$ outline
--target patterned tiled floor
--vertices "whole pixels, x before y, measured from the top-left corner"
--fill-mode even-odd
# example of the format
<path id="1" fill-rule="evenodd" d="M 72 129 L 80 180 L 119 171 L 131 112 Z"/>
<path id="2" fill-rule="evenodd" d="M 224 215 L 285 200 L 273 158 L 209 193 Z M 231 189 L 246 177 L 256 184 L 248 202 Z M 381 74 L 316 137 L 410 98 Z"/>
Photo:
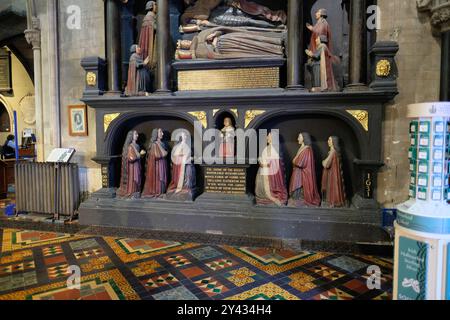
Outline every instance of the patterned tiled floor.
<path id="1" fill-rule="evenodd" d="M 202 300 L 287 299 L 291 300 L 322 299 L 342 300 L 355 299 L 391 299 L 392 279 L 392 261 L 384 258 L 365 256 L 335 255 L 330 253 L 298 252 L 259 248 L 205 245 L 172 241 L 130 239 L 8 229 L 0 229 L 0 300 L 37 300 L 68 299 L 99 300 L 113 299 Z M 370 276 L 366 272 L 369 265 L 378 265 L 382 270 L 381 290 L 369 290 L 366 283 Z M 81 271 L 81 288 L 69 289 L 66 281 L 71 275 L 70 266 L 78 266 Z"/>

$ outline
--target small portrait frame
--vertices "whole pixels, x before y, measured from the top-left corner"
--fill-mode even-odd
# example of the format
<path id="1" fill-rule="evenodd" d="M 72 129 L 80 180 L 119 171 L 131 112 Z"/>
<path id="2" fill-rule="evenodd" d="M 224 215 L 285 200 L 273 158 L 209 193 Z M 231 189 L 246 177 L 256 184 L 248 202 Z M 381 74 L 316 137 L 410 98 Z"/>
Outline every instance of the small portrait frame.
<path id="1" fill-rule="evenodd" d="M 68 105 L 69 125 L 69 136 L 88 136 L 88 132 L 87 111 L 87 105 Z"/>

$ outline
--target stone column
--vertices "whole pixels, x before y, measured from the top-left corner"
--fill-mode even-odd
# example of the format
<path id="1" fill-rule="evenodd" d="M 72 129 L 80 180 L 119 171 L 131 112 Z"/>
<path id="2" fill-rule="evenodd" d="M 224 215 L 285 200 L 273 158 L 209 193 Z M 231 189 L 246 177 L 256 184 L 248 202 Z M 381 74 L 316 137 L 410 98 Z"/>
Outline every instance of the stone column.
<path id="1" fill-rule="evenodd" d="M 45 113 L 47 121 L 45 121 L 46 127 L 46 153 L 51 151 L 52 149 L 61 147 L 61 132 L 60 109 L 60 81 L 59 44 L 59 34 L 58 29 L 48 33 L 48 62 L 49 78 L 48 80 L 50 84 L 47 90 L 49 101 L 49 105 L 45 106 L 46 111 Z M 59 25 L 59 21 L 58 17 L 59 11 L 59 5 L 57 0 L 49 0 L 47 8 L 47 20 L 49 26 Z"/>
<path id="2" fill-rule="evenodd" d="M 441 101 L 448 101 L 450 98 L 450 25 L 450 0 L 434 0 L 432 1 L 419 1 L 417 5 L 419 11 L 428 12 L 431 17 L 430 22 L 432 26 L 433 35 L 441 37 L 441 75 L 440 98 Z"/>
<path id="3" fill-rule="evenodd" d="M 117 93 L 121 92 L 121 58 L 120 19 L 120 14 L 118 1 L 114 0 L 106 0 L 106 57 L 107 61 L 108 83 L 108 89 L 110 92 Z"/>
<path id="4" fill-rule="evenodd" d="M 367 89 L 365 78 L 365 71 L 367 67 L 367 55 L 366 50 L 367 46 L 366 41 L 367 41 L 365 23 L 365 0 L 351 0 L 350 5 L 350 40 L 349 63 L 349 83 L 346 90 L 351 91 L 358 91 Z"/>
<path id="5" fill-rule="evenodd" d="M 443 101 L 450 101 L 450 29 L 449 31 L 443 32 L 441 36 L 442 41 L 441 46 L 442 53 L 441 64 L 441 77 L 440 100 Z"/>
<path id="6" fill-rule="evenodd" d="M 40 20 L 33 15 L 29 20 L 31 23 L 28 27 L 28 29 L 24 31 L 27 42 L 32 45 L 33 52 L 34 70 L 35 103 L 36 123 L 36 145 L 37 161 L 42 162 L 45 160 L 44 155 L 44 130 L 43 115 L 42 92 L 42 76 L 41 53 L 41 39 Z M 34 9 L 32 5 L 32 1 L 28 1 L 28 12 L 34 12 Z"/>
<path id="7" fill-rule="evenodd" d="M 157 56 L 156 79 L 156 93 L 162 94 L 166 94 L 170 93 L 169 84 L 169 78 L 170 66 L 168 57 L 168 53 L 170 37 L 169 9 L 169 1 L 165 0 L 157 0 L 157 41 L 156 48 Z"/>
<path id="8" fill-rule="evenodd" d="M 288 58 L 287 63 L 287 89 L 300 90 L 304 90 L 303 82 L 304 80 L 303 55 L 303 0 L 288 0 L 288 32 L 287 55 Z"/>

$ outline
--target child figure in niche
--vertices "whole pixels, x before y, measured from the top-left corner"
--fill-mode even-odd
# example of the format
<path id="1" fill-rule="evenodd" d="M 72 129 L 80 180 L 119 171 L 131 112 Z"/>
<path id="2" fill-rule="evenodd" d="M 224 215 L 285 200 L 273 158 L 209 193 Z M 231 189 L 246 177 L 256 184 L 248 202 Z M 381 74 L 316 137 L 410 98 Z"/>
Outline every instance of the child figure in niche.
<path id="1" fill-rule="evenodd" d="M 232 158 L 235 156 L 234 152 L 235 138 L 235 129 L 232 122 L 231 118 L 228 117 L 224 119 L 224 127 L 221 131 L 221 135 L 222 141 L 220 147 L 219 154 L 220 158 Z"/>

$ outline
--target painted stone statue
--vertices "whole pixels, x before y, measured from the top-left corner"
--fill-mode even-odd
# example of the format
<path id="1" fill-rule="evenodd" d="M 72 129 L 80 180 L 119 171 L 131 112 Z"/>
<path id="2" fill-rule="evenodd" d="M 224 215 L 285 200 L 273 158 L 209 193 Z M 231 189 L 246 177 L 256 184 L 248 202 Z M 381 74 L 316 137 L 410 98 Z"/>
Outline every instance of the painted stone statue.
<path id="1" fill-rule="evenodd" d="M 269 205 L 274 204 L 278 206 L 285 206 L 288 200 L 288 194 L 285 182 L 285 174 L 283 162 L 278 152 L 274 147 L 272 143 L 272 134 L 270 133 L 267 138 L 267 146 L 263 151 L 259 160 L 259 168 L 256 179 L 256 188 L 255 192 L 257 205 Z"/>
<path id="2" fill-rule="evenodd" d="M 180 142 L 173 148 L 171 157 L 172 161 L 172 180 L 167 190 L 166 198 L 170 200 L 189 201 L 193 201 L 195 196 L 196 186 L 196 173 L 191 150 L 191 146 L 188 143 L 188 134 L 182 131 Z"/>
<path id="3" fill-rule="evenodd" d="M 150 145 L 147 152 L 146 175 L 146 179 L 142 197 L 149 198 L 157 198 L 166 193 L 168 180 L 168 165 L 167 163 L 168 149 L 163 141 L 162 141 L 164 134 L 162 129 L 158 128 L 153 130 Z"/>
<path id="4" fill-rule="evenodd" d="M 313 150 L 311 146 L 312 142 L 309 133 L 301 133 L 298 137 L 298 142 L 300 147 L 293 161 L 293 170 L 290 182 L 289 193 L 290 198 L 289 201 L 289 205 L 297 207 L 316 207 L 320 206 L 321 201 L 318 189 L 316 178 L 315 163 Z"/>
<path id="5" fill-rule="evenodd" d="M 143 20 L 140 33 L 139 40 L 139 46 L 141 49 L 141 55 L 143 59 L 149 58 L 149 66 L 152 70 L 156 65 L 156 54 L 155 50 L 156 46 L 156 5 L 155 1 L 148 1 L 146 5 L 146 9 L 147 13 Z"/>
<path id="6" fill-rule="evenodd" d="M 332 50 L 331 46 L 332 40 L 332 36 L 330 27 L 327 21 L 328 14 L 326 9 L 321 8 L 315 13 L 315 17 L 317 21 L 314 26 L 308 23 L 306 25 L 307 29 L 311 31 L 312 34 L 311 37 L 309 48 L 310 51 L 315 52 L 317 49 L 317 45 L 316 41 L 317 37 L 324 36 L 328 39 L 329 43 L 329 49 Z"/>
<path id="7" fill-rule="evenodd" d="M 148 67 L 149 61 L 148 57 L 144 60 L 142 57 L 142 52 L 140 46 L 136 45 L 132 45 L 130 50 L 131 54 L 129 65 L 127 87 L 126 85 L 125 94 L 128 96 L 140 96 L 147 95 L 150 90 L 150 86 L 151 82 L 150 75 Z"/>
<path id="8" fill-rule="evenodd" d="M 341 152 L 339 144 L 339 137 L 331 137 L 328 139 L 328 143 L 330 150 L 328 156 L 322 163 L 323 167 L 322 186 L 322 200 L 323 198 L 322 206 L 325 207 L 338 208 L 347 206 L 345 187 L 342 165 Z"/>
<path id="9" fill-rule="evenodd" d="M 284 41 L 286 34 L 284 30 L 247 27 L 215 27 L 201 32 L 191 40 L 182 40 L 178 41 L 178 48 L 176 52 L 176 59 L 213 59 L 217 60 L 224 59 L 252 58 L 271 57 L 284 57 Z"/>
<path id="10" fill-rule="evenodd" d="M 191 32 L 200 31 L 202 27 L 227 26 L 239 27 L 244 26 L 251 26 L 265 28 L 283 27 L 286 23 L 287 17 L 285 12 L 281 10 L 274 11 L 269 8 L 254 2 L 246 0 L 198 0 L 187 8 L 181 17 L 181 32 Z"/>
<path id="11" fill-rule="evenodd" d="M 128 133 L 125 143 L 123 147 L 122 156 L 122 166 L 120 187 L 117 192 L 117 196 L 121 198 L 139 198 L 141 190 L 141 157 L 147 153 L 143 150 L 141 151 L 137 141 L 139 134 L 133 130 Z"/>
<path id="12" fill-rule="evenodd" d="M 334 76 L 333 65 L 339 62 L 339 59 L 333 55 L 330 51 L 328 47 L 328 39 L 324 36 L 320 36 L 316 38 L 316 44 L 317 46 L 315 51 L 306 50 L 306 53 L 309 57 L 307 65 L 312 77 L 312 92 L 327 92 L 325 91 L 334 92 L 340 90 Z"/>
<path id="13" fill-rule="evenodd" d="M 221 131 L 221 135 L 222 141 L 220 145 L 219 156 L 222 158 L 231 158 L 235 156 L 235 129 L 232 122 L 231 118 L 228 117 L 224 119 L 224 127 Z"/>

